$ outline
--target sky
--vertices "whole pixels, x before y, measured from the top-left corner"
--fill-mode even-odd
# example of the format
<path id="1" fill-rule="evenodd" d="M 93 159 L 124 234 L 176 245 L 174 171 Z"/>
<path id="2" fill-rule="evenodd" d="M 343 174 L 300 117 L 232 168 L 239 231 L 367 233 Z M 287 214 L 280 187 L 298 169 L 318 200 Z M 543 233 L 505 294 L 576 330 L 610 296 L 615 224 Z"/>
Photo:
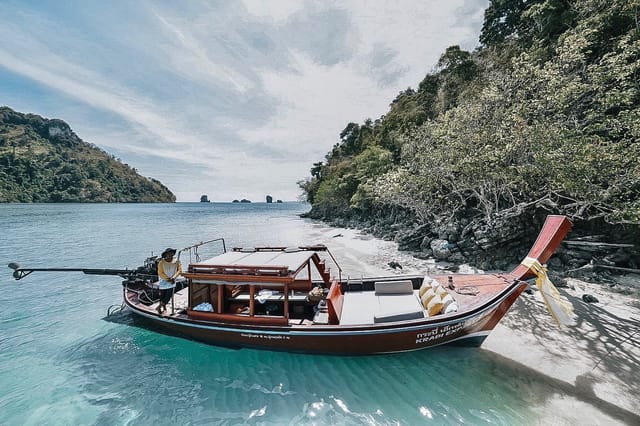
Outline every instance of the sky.
<path id="1" fill-rule="evenodd" d="M 204 193 L 214 202 L 245 198 L 264 202 L 266 194 L 286 202 L 300 199 L 301 191 L 296 183 L 309 177 L 312 164 L 323 160 L 349 122 L 362 123 L 368 118 L 375 120 L 388 112 L 391 101 L 407 87 L 416 88 L 448 46 L 457 45 L 472 51 L 476 46 L 488 0 L 352 0 L 330 1 L 278 0 L 165 1 L 85 0 L 49 1 L 1 0 L 0 13 L 0 103 L 20 112 L 65 120 L 82 140 L 96 145 L 138 170 L 139 174 L 160 180 L 182 201 L 198 201 Z"/>

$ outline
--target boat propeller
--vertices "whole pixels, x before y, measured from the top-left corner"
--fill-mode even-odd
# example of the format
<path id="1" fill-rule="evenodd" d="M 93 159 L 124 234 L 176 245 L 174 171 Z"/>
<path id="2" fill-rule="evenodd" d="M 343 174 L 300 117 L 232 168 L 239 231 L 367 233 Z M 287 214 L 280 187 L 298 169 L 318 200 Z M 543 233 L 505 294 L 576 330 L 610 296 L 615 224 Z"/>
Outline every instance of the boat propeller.
<path id="1" fill-rule="evenodd" d="M 13 277 L 17 280 L 21 279 L 24 276 L 21 271 L 21 266 L 20 264 L 15 262 L 12 262 L 8 264 L 8 267 L 14 270 L 13 275 Z"/>

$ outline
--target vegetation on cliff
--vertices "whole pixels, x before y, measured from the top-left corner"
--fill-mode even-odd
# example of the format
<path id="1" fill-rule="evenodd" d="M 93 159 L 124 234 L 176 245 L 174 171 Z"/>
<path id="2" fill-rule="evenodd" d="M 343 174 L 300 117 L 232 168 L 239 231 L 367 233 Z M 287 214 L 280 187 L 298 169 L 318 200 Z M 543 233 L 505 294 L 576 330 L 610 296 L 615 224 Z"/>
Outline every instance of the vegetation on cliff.
<path id="1" fill-rule="evenodd" d="M 372 220 L 413 224 L 439 224 L 438 233 L 453 226 L 456 240 L 467 241 L 458 234 L 500 222 L 521 222 L 523 231 L 533 218 L 552 213 L 566 214 L 576 222 L 629 227 L 636 236 L 640 217 L 640 48 L 639 0 L 585 0 L 578 2 L 559 0 L 492 0 L 486 12 L 478 50 L 469 53 L 453 45 L 442 54 L 435 70 L 426 76 L 416 89 L 409 88 L 395 97 L 386 116 L 361 124 L 349 123 L 324 161 L 314 164 L 310 178 L 299 183 L 312 206 L 311 217 L 328 219 L 349 218 L 362 222 Z M 414 246 L 426 245 L 416 237 Z M 423 230 L 417 237 L 430 234 Z"/>
<path id="2" fill-rule="evenodd" d="M 46 119 L 36 115 L 16 112 L 7 107 L 0 107 L 0 202 L 175 202 L 176 198 L 168 189 L 157 180 L 140 176 L 134 169 L 96 147 L 81 140 L 64 121 L 53 119 Z"/>

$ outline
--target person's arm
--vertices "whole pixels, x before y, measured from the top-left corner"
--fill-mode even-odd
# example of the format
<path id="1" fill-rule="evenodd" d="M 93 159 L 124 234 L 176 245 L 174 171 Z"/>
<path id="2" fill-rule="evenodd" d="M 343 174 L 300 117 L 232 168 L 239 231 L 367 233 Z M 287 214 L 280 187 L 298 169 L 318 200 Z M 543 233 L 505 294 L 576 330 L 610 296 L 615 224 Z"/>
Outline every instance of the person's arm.
<path id="1" fill-rule="evenodd" d="M 163 280 L 168 281 L 170 280 L 170 277 L 165 273 L 164 269 L 164 265 L 165 261 L 163 260 L 161 260 L 158 264 L 158 277 Z"/>
<path id="2" fill-rule="evenodd" d="M 178 260 L 177 262 L 176 260 L 177 268 L 176 272 L 172 277 L 174 280 L 180 276 L 181 276 L 182 272 L 181 262 Z"/>

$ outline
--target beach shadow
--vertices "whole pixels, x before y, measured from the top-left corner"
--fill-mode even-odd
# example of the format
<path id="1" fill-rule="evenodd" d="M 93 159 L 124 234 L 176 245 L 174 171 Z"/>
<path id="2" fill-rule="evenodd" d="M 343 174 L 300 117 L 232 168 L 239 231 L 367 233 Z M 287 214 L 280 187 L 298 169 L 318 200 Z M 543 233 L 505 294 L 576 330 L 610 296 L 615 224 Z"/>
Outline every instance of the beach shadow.
<path id="1" fill-rule="evenodd" d="M 640 424 L 640 406 L 636 405 L 632 412 L 603 399 L 597 395 L 596 387 L 610 381 L 615 383 L 616 393 L 627 396 L 631 402 L 640 392 L 640 384 L 637 379 L 640 368 L 640 322 L 633 317 L 623 318 L 597 304 L 587 303 L 580 298 L 567 293 L 563 288 L 559 290 L 573 305 L 576 316 L 576 326 L 559 328 L 551 317 L 544 304 L 525 294 L 519 299 L 514 312 L 502 319 L 502 324 L 515 331 L 529 334 L 536 339 L 536 344 L 544 348 L 546 352 L 570 360 L 576 357 L 576 351 L 588 359 L 591 366 L 588 370 L 576 376 L 573 389 L 566 390 L 586 400 L 616 418 L 636 424 Z M 566 388 L 564 381 L 551 379 L 559 388 Z"/>

